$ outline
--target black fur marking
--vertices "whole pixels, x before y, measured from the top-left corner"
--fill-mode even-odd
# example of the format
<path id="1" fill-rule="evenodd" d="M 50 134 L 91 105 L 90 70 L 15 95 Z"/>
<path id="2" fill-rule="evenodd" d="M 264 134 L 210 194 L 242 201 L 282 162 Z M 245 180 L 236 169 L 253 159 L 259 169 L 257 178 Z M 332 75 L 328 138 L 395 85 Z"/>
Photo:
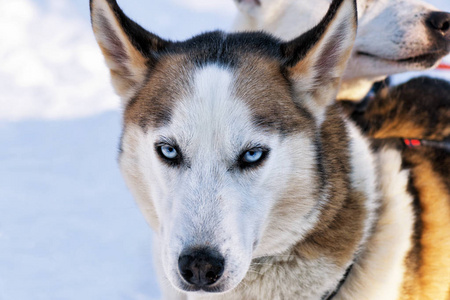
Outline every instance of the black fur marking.
<path id="1" fill-rule="evenodd" d="M 390 89 L 391 90 L 382 89 L 373 98 L 367 99 L 369 103 L 364 105 L 364 109 L 357 109 L 358 105 L 351 102 L 341 101 L 350 116 L 367 135 L 374 136 L 384 125 L 401 121 L 404 122 L 408 121 L 413 122 L 416 126 L 424 129 L 423 136 L 406 136 L 397 133 L 395 127 L 391 131 L 391 137 L 404 138 L 412 138 L 434 140 L 431 136 L 442 136 L 441 132 L 445 129 L 445 124 L 450 124 L 450 83 L 444 80 L 426 77 L 419 77 L 412 79 L 405 83 Z"/>
<path id="2" fill-rule="evenodd" d="M 353 264 L 351 264 L 347 269 L 344 275 L 340 281 L 338 285 L 335 290 L 328 294 L 323 296 L 322 299 L 323 300 L 332 300 L 337 294 L 345 282 L 353 267 Z"/>
<path id="3" fill-rule="evenodd" d="M 314 142 L 316 157 L 315 155 L 317 173 L 319 177 L 319 194 L 322 194 L 326 192 L 326 188 L 328 179 L 328 176 L 325 170 L 324 163 L 324 157 L 322 144 L 321 140 L 320 133 L 317 133 L 317 135 L 315 139 L 314 138 Z"/>
<path id="4" fill-rule="evenodd" d="M 344 0 L 334 0 L 329 10 L 322 22 L 304 35 L 289 43 L 284 43 L 279 39 L 262 32 L 248 32 L 227 34 L 221 31 L 215 31 L 201 34 L 182 42 L 173 42 L 164 40 L 149 32 L 127 17 L 118 6 L 115 0 L 106 0 L 129 40 L 133 45 L 148 61 L 148 72 L 146 76 L 147 81 L 143 85 L 151 84 L 153 76 L 157 72 L 158 66 L 165 58 L 169 59 L 177 55 L 185 56 L 188 62 L 199 68 L 211 64 L 217 64 L 226 68 L 236 69 L 247 64 L 246 58 L 248 55 L 267 58 L 279 62 L 280 73 L 286 80 L 286 84 L 292 90 L 292 84 L 289 79 L 287 59 L 292 63 L 301 59 L 320 38 L 338 10 Z M 171 106 L 164 106 L 163 101 L 154 101 L 157 99 L 146 99 L 145 102 L 152 102 L 156 104 L 144 105 L 149 108 L 146 113 L 142 112 L 139 117 L 139 124 L 144 130 L 149 123 L 159 126 L 169 123 L 171 119 Z M 256 118 L 255 122 L 269 127 L 278 126 L 276 129 L 287 134 L 291 130 L 276 123 Z M 158 87 L 158 91 L 153 93 L 152 97 L 156 98 L 170 94 L 162 87 Z M 131 109 L 141 97 L 137 95 L 127 103 L 127 110 Z M 299 111 L 309 119 L 313 117 L 303 108 L 296 103 Z M 326 53 L 332 52 L 335 47 L 333 42 Z M 91 0 L 91 10 L 93 1 Z"/>
<path id="5" fill-rule="evenodd" d="M 421 256 L 422 248 L 420 240 L 422 236 L 423 230 L 423 223 L 421 217 L 415 217 L 414 220 L 414 225 L 412 239 L 413 240 L 412 247 L 407 257 L 414 269 L 410 270 L 416 273 L 419 271 L 420 265 Z M 412 204 L 415 216 L 420 216 L 422 209 L 418 192 L 415 186 L 413 178 L 410 173 L 409 177 L 407 189 L 409 194 L 413 197 L 413 202 Z M 407 161 L 403 154 L 402 159 L 402 169 L 410 169 L 414 167 L 411 163 Z"/>
<path id="6" fill-rule="evenodd" d="M 133 45 L 141 54 L 150 59 L 154 59 L 157 57 L 157 53 L 161 51 L 168 46 L 171 42 L 162 39 L 146 30 L 125 15 L 115 0 L 106 0 L 115 15 L 117 20 L 127 36 L 129 40 Z M 93 20 L 92 16 L 93 8 L 93 1 L 95 0 L 90 0 L 91 15 L 91 19 Z"/>
<path id="7" fill-rule="evenodd" d="M 322 22 L 307 33 L 290 43 L 285 43 L 269 34 L 261 32 L 248 32 L 227 34 L 221 31 L 215 31 L 201 34 L 182 42 L 173 42 L 164 40 L 149 32 L 127 17 L 119 7 L 115 0 L 106 0 L 129 40 L 132 44 L 147 60 L 148 68 L 147 81 L 144 85 L 150 83 L 158 65 L 164 58 L 179 54 L 187 57 L 188 61 L 199 67 L 214 63 L 224 67 L 235 69 L 246 64 L 246 54 L 254 56 L 265 57 L 279 62 L 281 75 L 286 79 L 287 85 L 291 85 L 287 71 L 286 58 L 292 62 L 300 60 L 314 44 L 318 41 L 340 6 L 344 0 L 335 0 L 331 5 L 330 9 Z M 140 126 L 144 128 L 152 121 L 156 126 L 167 124 L 171 119 L 171 110 L 163 107 L 152 107 L 151 111 L 157 111 L 160 115 L 152 116 L 140 116 Z M 127 103 L 127 110 L 131 108 L 139 97 L 135 97 Z M 119 61 L 127 58 L 125 54 L 117 51 L 121 57 L 117 58 Z M 160 91 L 152 97 L 160 97 L 164 91 Z M 119 39 L 117 40 L 117 48 L 123 47 Z M 284 133 L 287 128 L 277 128 Z M 160 102 L 148 98 L 146 101 Z M 300 106 L 299 111 L 305 111 Z M 102 14 L 97 12 L 96 17 Z M 93 1 L 91 0 L 91 11 Z M 255 121 L 260 123 L 261 119 Z M 272 126 L 273 124 L 265 124 Z"/>
<path id="8" fill-rule="evenodd" d="M 223 66 L 236 67 L 240 64 L 243 63 L 240 58 L 244 54 L 250 53 L 261 56 L 268 57 L 281 61 L 282 59 L 280 49 L 281 41 L 271 35 L 261 32 L 248 32 L 227 34 L 221 31 L 212 31 L 214 32 L 203 33 L 183 42 L 172 43 L 166 50 L 166 54 L 183 54 L 188 55 L 195 64 L 200 67 L 210 63 L 217 63 Z"/>

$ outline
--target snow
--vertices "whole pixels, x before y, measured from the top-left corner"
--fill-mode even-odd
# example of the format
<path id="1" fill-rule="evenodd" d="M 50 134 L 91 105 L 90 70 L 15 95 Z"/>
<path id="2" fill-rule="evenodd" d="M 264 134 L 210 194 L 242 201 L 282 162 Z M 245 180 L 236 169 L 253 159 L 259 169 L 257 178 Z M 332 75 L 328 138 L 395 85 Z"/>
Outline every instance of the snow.
<path id="1" fill-rule="evenodd" d="M 120 130 L 120 116 L 118 112 L 109 112 L 92 117 L 66 121 L 33 121 L 0 123 L 0 145 L 6 145 L 0 151 L 0 300 L 32 300 L 74 299 L 92 300 L 105 299 L 158 299 L 159 292 L 153 271 L 151 248 L 152 233 L 127 190 L 120 175 L 116 162 L 118 137 Z"/>
<path id="2" fill-rule="evenodd" d="M 0 146 L 0 256 L 0 300 L 86 300 L 159 299 L 160 293 L 154 274 L 151 250 L 152 232 L 137 208 L 120 175 L 117 164 L 117 146 L 121 129 L 120 104 L 109 83 L 108 74 L 92 34 L 89 23 L 88 0 L 0 0 Z M 217 28 L 226 29 L 230 27 L 235 10 L 232 0 L 118 0 L 123 9 L 139 23 L 166 38 L 183 39 L 199 32 Z M 448 0 L 430 1 L 444 9 L 450 10 Z M 447 77 L 450 72 L 432 71 L 432 74 Z M 396 77 L 400 81 L 413 75 L 409 74 Z"/>
<path id="3" fill-rule="evenodd" d="M 60 119 L 73 118 L 96 114 L 106 110 L 118 109 L 119 103 L 109 84 L 109 74 L 93 37 L 90 33 L 90 27 L 88 23 L 78 17 L 70 15 L 71 5 L 68 1 L 51 0 L 48 11 L 44 11 L 36 4 L 28 0 L 15 0 L 13 1 L 0 1 L 0 60 L 2 64 L 0 71 L 0 89 L 2 93 L 0 97 L 0 120 L 15 121 L 26 119 Z"/>
<path id="4" fill-rule="evenodd" d="M 47 0 L 41 5 L 31 0 L 19 0 L 9 1 L 1 0 L 0 5 L 0 58 L 2 64 L 0 68 L 0 89 L 3 93 L 0 97 L 0 120 L 11 121 L 46 119 L 70 119 L 88 116 L 111 110 L 117 110 L 120 106 L 119 99 L 114 93 L 109 82 L 109 72 L 105 67 L 104 60 L 93 36 L 88 17 L 88 0 Z M 226 29 L 230 27 L 235 8 L 231 0 L 208 1 L 204 0 L 176 0 L 169 2 L 161 0 L 143 3 L 135 1 L 119 1 L 124 10 L 144 26 L 166 38 L 177 39 L 185 39 L 196 33 L 214 28 Z"/>

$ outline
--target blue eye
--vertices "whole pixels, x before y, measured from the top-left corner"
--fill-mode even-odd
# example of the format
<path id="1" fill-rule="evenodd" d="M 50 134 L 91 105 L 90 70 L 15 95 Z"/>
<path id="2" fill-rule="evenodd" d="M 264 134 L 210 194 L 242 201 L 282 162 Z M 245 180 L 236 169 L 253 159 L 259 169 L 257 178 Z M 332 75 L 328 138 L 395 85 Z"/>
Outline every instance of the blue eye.
<path id="1" fill-rule="evenodd" d="M 178 154 L 177 150 L 173 147 L 165 145 L 166 146 L 161 146 L 160 149 L 161 152 L 164 157 L 170 160 L 173 160 L 177 158 L 179 154 Z"/>
<path id="2" fill-rule="evenodd" d="M 255 163 L 259 161 L 263 156 L 263 151 L 259 149 L 253 149 L 244 153 L 243 160 L 244 162 L 249 163 Z"/>
<path id="3" fill-rule="evenodd" d="M 270 151 L 268 148 L 264 147 L 254 147 L 242 153 L 238 161 L 239 168 L 243 170 L 246 169 L 259 167 L 268 156 L 268 155 Z"/>

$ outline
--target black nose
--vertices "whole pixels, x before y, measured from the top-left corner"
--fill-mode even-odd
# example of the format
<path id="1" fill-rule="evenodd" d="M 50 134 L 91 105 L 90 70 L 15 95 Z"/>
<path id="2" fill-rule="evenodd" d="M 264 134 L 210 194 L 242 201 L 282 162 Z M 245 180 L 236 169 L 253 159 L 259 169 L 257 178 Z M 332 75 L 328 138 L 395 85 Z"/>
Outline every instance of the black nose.
<path id="1" fill-rule="evenodd" d="M 432 30 L 437 31 L 444 35 L 445 35 L 449 34 L 450 30 L 450 13 L 442 12 L 434 12 L 430 13 L 426 21 L 428 25 Z"/>
<path id="2" fill-rule="evenodd" d="M 190 284 L 200 287 L 208 286 L 213 284 L 219 280 L 223 273 L 224 269 L 224 263 L 225 261 L 222 255 L 218 252 L 212 249 L 206 248 L 190 248 L 192 249 L 187 249 L 182 252 L 179 258 L 178 263 L 179 270 L 183 278 Z"/>

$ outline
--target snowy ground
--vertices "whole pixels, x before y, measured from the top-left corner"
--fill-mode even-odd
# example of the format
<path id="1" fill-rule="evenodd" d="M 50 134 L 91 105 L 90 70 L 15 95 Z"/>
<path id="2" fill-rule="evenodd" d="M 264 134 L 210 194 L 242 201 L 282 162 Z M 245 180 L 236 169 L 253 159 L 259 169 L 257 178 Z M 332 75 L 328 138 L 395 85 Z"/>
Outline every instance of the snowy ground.
<path id="1" fill-rule="evenodd" d="M 107 72 L 90 30 L 87 0 L 0 0 L 0 147 L 0 300 L 74 300 L 157 299 L 160 295 L 152 268 L 151 247 L 152 233 L 135 205 L 120 176 L 116 162 L 118 140 L 120 133 L 119 102 L 109 85 Z M 217 28 L 226 29 L 230 27 L 235 10 L 231 0 L 118 0 L 123 9 L 137 21 L 164 37 L 183 39 L 199 32 Z M 450 11 L 449 0 L 432 1 L 441 8 Z M 442 77 L 449 73 L 433 71 Z M 410 74 L 401 76 L 409 78 Z"/>
<path id="2" fill-rule="evenodd" d="M 0 151 L 0 300 L 32 300 L 81 299 L 85 300 L 112 299 L 155 299 L 159 294 L 152 270 L 151 247 L 151 232 L 135 205 L 120 176 L 116 162 L 118 137 L 120 130 L 120 116 L 118 112 L 108 112 L 92 117 L 66 121 L 36 121 L 0 123 L 0 145 L 6 145 Z"/>

